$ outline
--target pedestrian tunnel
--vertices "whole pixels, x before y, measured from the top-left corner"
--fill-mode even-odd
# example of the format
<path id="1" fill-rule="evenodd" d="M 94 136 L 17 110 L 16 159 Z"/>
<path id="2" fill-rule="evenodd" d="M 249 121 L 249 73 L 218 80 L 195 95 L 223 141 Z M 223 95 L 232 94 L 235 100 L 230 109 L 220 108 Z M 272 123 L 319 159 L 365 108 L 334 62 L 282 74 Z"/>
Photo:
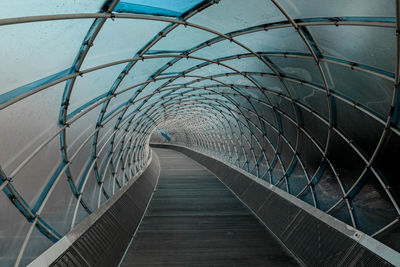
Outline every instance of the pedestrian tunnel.
<path id="1" fill-rule="evenodd" d="M 106 266 L 138 264 L 205 265 L 290 265 L 400 265 L 400 189 L 399 176 L 400 144 L 399 117 L 400 29 L 399 0 L 344 1 L 312 0 L 168 0 L 144 0 L 36 1 L 17 0 L 0 3 L 0 150 L 0 266 L 51 265 Z"/>

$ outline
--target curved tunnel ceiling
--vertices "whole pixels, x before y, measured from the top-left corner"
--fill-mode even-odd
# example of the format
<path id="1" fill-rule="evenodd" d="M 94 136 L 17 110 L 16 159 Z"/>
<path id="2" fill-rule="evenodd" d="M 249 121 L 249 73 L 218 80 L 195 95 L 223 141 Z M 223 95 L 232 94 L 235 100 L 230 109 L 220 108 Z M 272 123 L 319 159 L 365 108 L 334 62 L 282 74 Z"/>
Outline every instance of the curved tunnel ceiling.
<path id="1" fill-rule="evenodd" d="M 1 36 L 0 95 L 0 165 L 1 243 L 9 245 L 0 250 L 0 263 L 28 262 L 61 237 L 106 200 L 146 165 L 149 155 L 148 141 L 181 144 L 212 155 L 236 165 L 398 250 L 399 216 L 399 184 L 398 168 L 400 147 L 399 114 L 399 6 L 396 0 L 345 1 L 312 0 L 194 1 L 182 0 L 160 1 L 127 0 L 123 1 L 36 1 L 32 3 L 20 0 L 0 4 L 0 31 Z"/>

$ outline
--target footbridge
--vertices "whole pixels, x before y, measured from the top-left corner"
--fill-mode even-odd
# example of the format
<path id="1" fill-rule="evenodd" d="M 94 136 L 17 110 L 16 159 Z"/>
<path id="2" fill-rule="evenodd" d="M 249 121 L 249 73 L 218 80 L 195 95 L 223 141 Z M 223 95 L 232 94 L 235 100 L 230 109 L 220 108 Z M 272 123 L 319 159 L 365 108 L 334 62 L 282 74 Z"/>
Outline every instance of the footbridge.
<path id="1" fill-rule="evenodd" d="M 2 0 L 0 8 L 0 266 L 291 266 L 400 266 L 400 0 L 15 0 Z"/>

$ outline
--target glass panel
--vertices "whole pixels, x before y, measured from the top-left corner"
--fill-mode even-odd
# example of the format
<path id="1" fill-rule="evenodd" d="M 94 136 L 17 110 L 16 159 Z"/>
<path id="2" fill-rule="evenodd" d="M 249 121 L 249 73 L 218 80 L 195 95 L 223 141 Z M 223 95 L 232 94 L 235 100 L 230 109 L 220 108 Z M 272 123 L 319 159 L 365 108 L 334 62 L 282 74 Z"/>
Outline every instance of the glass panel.
<path id="1" fill-rule="evenodd" d="M 315 43 L 323 55 L 367 65 L 390 72 L 395 72 L 396 55 L 396 38 L 395 29 L 391 28 L 371 27 L 347 26 L 340 27 L 328 26 L 316 26 L 312 27 L 308 27 L 314 38 Z"/>
<path id="2" fill-rule="evenodd" d="M 331 215 L 344 222 L 349 225 L 352 225 L 352 223 L 348 207 L 345 201 L 342 201 L 335 209 L 330 212 L 330 216 Z"/>
<path id="3" fill-rule="evenodd" d="M 230 69 L 220 65 L 219 66 L 216 64 L 212 64 L 208 65 L 199 69 L 197 69 L 189 73 L 191 75 L 208 76 L 220 74 L 229 72 L 233 72 Z M 224 64 L 228 65 L 227 62 L 224 62 Z"/>
<path id="4" fill-rule="evenodd" d="M 215 34 L 202 30 L 192 27 L 184 27 L 182 24 L 169 33 L 152 47 L 150 53 L 151 51 L 156 52 L 161 52 L 166 50 L 170 52 L 180 52 L 188 50 L 210 39 L 217 37 Z"/>
<path id="5" fill-rule="evenodd" d="M 214 78 L 214 79 L 222 82 L 227 84 L 242 85 L 246 86 L 250 86 L 254 87 L 254 84 L 247 79 L 241 75 L 234 75 L 230 76 L 226 76 L 218 77 Z M 253 91 L 253 89 L 249 89 L 251 88 L 247 89 L 242 89 L 245 90 Z M 216 82 L 213 83 L 216 84 Z M 250 95 L 250 92 L 249 93 Z"/>
<path id="6" fill-rule="evenodd" d="M 164 28 L 168 25 L 168 23 L 162 22 L 144 20 L 126 19 L 118 19 L 114 21 L 107 20 L 96 38 L 93 46 L 90 50 L 81 69 L 85 69 L 99 65 L 115 61 L 132 58 L 140 49 L 144 48 L 146 44 Z"/>
<path id="7" fill-rule="evenodd" d="M 391 185 L 391 193 L 398 196 L 400 189 L 400 183 L 398 183 L 398 164 L 400 161 L 400 136 L 391 132 L 386 142 L 381 151 L 378 155 L 377 162 L 377 169 L 381 175 L 385 178 L 386 182 Z"/>
<path id="8" fill-rule="evenodd" d="M 0 122 L 1 126 L 0 131 L 1 140 L 0 145 L 0 160 L 2 167 L 8 175 L 40 145 L 59 130 L 59 126 L 57 125 L 60 109 L 61 97 L 64 89 L 65 83 L 60 84 L 46 89 L 12 105 L 1 111 Z M 55 160 L 50 162 L 56 164 Z M 59 150 L 59 148 L 53 147 Z"/>
<path id="9" fill-rule="evenodd" d="M 82 198 L 87 204 L 91 210 L 95 210 L 97 208 L 99 191 L 99 186 L 97 183 L 95 175 L 93 171 L 90 171 L 89 175 L 88 175 L 85 187 Z"/>
<path id="10" fill-rule="evenodd" d="M 308 181 L 307 180 L 303 170 L 299 162 L 297 160 L 292 172 L 289 176 L 288 178 L 289 188 L 289 192 L 294 195 L 296 195 L 306 186 Z"/>
<path id="11" fill-rule="evenodd" d="M 0 2 L 0 10 L 9 11 L 0 13 L 0 18 L 5 18 L 18 17 L 40 15 L 59 14 L 82 13 L 94 13 L 99 11 L 103 5 L 104 1 L 92 0 L 79 1 L 73 0 L 37 0 L 33 1 L 17 0 L 11 1 L 4 1 Z"/>
<path id="12" fill-rule="evenodd" d="M 152 75 L 158 71 L 162 67 L 171 60 L 174 58 L 161 58 L 159 59 L 148 59 L 143 61 L 139 61 L 135 64 L 131 70 L 121 83 L 117 91 L 133 86 L 139 83 L 147 81 L 150 77 Z M 136 87 L 132 92 L 133 92 L 141 87 Z M 170 68 L 165 71 L 170 72 Z M 165 83 L 168 80 L 164 80 Z"/>
<path id="13" fill-rule="evenodd" d="M 294 120 L 295 121 L 297 121 L 293 104 L 288 100 L 284 98 L 276 96 L 276 95 L 269 94 L 271 101 L 280 111 L 282 113 L 282 112 L 286 114 L 282 114 L 281 113 L 281 117 L 288 116 Z"/>
<path id="14" fill-rule="evenodd" d="M 260 103 L 258 102 L 252 101 L 252 103 L 255 107 L 256 108 L 258 113 L 263 117 L 263 119 L 274 126 L 276 126 L 276 119 L 274 115 L 274 112 L 271 107 L 268 106 Z M 265 123 L 264 123 L 265 125 L 267 124 Z"/>
<path id="15" fill-rule="evenodd" d="M 339 183 L 333 172 L 331 167 L 327 164 L 321 163 L 320 168 L 318 172 L 311 174 L 314 176 L 313 185 L 319 209 L 326 211 L 334 205 L 338 201 L 342 198 L 343 194 L 340 187 Z"/>
<path id="16" fill-rule="evenodd" d="M 244 59 L 236 60 L 238 59 L 233 60 L 225 61 L 223 63 L 229 66 L 234 68 L 239 71 L 244 72 L 256 72 L 271 73 L 271 71 L 268 66 L 258 59 L 256 58 L 242 58 Z"/>
<path id="17" fill-rule="evenodd" d="M 313 137 L 315 138 L 322 148 L 324 148 L 327 140 L 328 129 L 328 125 L 324 123 L 312 114 L 309 112 L 301 108 L 299 108 L 301 111 L 303 126 L 306 131 Z"/>
<path id="18" fill-rule="evenodd" d="M 74 201 L 75 197 L 73 195 L 69 184 L 65 175 L 62 175 L 59 181 L 49 199 L 41 215 L 45 222 L 49 224 L 52 228 L 60 234 L 63 235 L 70 231 L 71 222 L 75 206 L 74 205 Z"/>
<path id="19" fill-rule="evenodd" d="M 98 107 L 87 114 L 75 122 L 68 128 L 66 136 L 67 144 L 72 144 L 68 149 L 68 154 L 70 158 L 75 154 L 77 150 L 88 137 L 92 134 L 95 129 L 95 125 L 97 121 L 99 112 L 102 107 Z M 91 159 L 92 155 L 93 141 L 93 136 L 83 147 L 77 155 L 73 160 L 70 166 L 72 177 L 77 186 L 88 163 Z M 80 129 L 86 129 L 83 131 Z"/>
<path id="20" fill-rule="evenodd" d="M 327 119 L 329 118 L 328 99 L 325 90 L 321 88 L 318 90 L 312 87 L 303 85 L 297 82 L 285 81 L 292 93 L 293 98 L 300 102 L 300 103 L 313 110 L 319 115 Z"/>
<path id="21" fill-rule="evenodd" d="M 184 13 L 188 11 L 197 5 L 204 1 L 202 0 L 171 0 L 167 1 L 153 0 L 126 0 L 119 2 L 114 11 L 121 12 L 138 13 L 171 16 L 179 16 Z"/>
<path id="22" fill-rule="evenodd" d="M 188 85 L 186 86 L 200 87 L 209 86 L 211 90 L 219 90 L 215 87 L 218 86 L 222 86 L 224 85 L 213 80 L 203 80 L 200 82 L 196 82 Z M 207 90 L 199 90 L 204 92 Z M 196 92 L 200 92 L 198 91 L 196 90 Z"/>
<path id="23" fill-rule="evenodd" d="M 313 206 L 314 206 L 314 203 L 311 190 L 310 187 L 306 187 L 308 188 L 299 196 L 300 198 L 301 199 L 307 203 Z"/>
<path id="24" fill-rule="evenodd" d="M 320 151 L 317 148 L 309 139 L 306 135 L 302 134 L 300 138 L 301 146 L 300 154 L 306 169 L 312 176 L 317 170 L 317 169 L 321 163 L 322 155 Z"/>
<path id="25" fill-rule="evenodd" d="M 120 64 L 114 66 L 102 69 L 92 72 L 86 74 L 81 77 L 77 78 L 73 89 L 71 95 L 70 102 L 69 111 L 72 112 L 79 107 L 93 101 L 97 98 L 101 96 L 105 96 L 109 91 L 114 83 L 114 82 L 125 66 L 125 64 Z"/>
<path id="26" fill-rule="evenodd" d="M 233 38 L 243 44 L 252 50 L 256 52 L 301 52 L 308 53 L 309 51 L 303 40 L 302 40 L 297 32 L 291 27 L 287 28 L 272 29 L 267 31 L 261 31 L 248 34 L 241 35 Z"/>
<path id="27" fill-rule="evenodd" d="M 22 266 L 26 266 L 42 253 L 54 243 L 46 237 L 35 227 L 29 240 L 21 261 L 20 265 Z"/>
<path id="28" fill-rule="evenodd" d="M 282 139 L 280 148 L 279 153 L 280 153 L 283 164 L 286 171 L 288 171 L 288 170 L 292 163 L 292 161 L 294 154 L 293 152 L 285 141 Z"/>
<path id="29" fill-rule="evenodd" d="M 82 42 L 93 20 L 65 20 L 59 21 L 28 23 L 4 26 L 0 26 L 0 35 L 2 36 L 0 40 L 0 83 L 1 85 L 0 94 L 43 78 L 72 67 L 75 58 L 78 52 Z"/>
<path id="30" fill-rule="evenodd" d="M 110 166 L 107 169 L 106 174 L 105 172 L 104 187 L 106 191 L 111 193 L 112 191 L 113 182 L 111 173 Z"/>
<path id="31" fill-rule="evenodd" d="M 137 113 L 137 111 L 136 111 L 138 108 L 141 102 L 138 102 L 134 104 L 129 107 L 125 113 L 122 121 L 123 123 L 127 117 L 132 116 L 132 115 Z"/>
<path id="32" fill-rule="evenodd" d="M 57 169 L 62 162 L 62 157 L 61 157 L 59 140 L 56 138 L 42 149 L 25 167 L 18 173 L 14 179 L 13 184 L 17 190 L 22 195 L 24 199 L 29 205 L 33 206 L 38 199 L 41 193 L 50 181 L 54 175 Z M 46 159 L 46 162 L 43 160 Z"/>
<path id="33" fill-rule="evenodd" d="M 109 116 L 116 116 L 112 119 L 113 121 L 120 115 L 115 115 L 116 113 L 120 114 L 123 110 L 124 107 L 129 104 L 129 100 L 132 98 L 135 93 L 134 90 L 130 90 L 121 94 L 116 97 L 112 98 L 108 105 L 105 118 L 109 119 Z M 105 127 L 108 129 L 110 124 L 108 121 Z"/>
<path id="34" fill-rule="evenodd" d="M 359 176 L 365 168 L 365 164 L 355 151 L 336 133 L 333 133 L 331 143 L 330 145 L 329 158 L 331 162 L 334 162 L 336 169 L 343 184 L 346 190 L 347 190 L 353 185 L 355 181 Z"/>
<path id="35" fill-rule="evenodd" d="M 108 140 L 115 130 L 115 127 L 118 119 L 120 115 L 117 115 L 114 117 L 109 121 L 107 123 L 100 131 L 99 133 L 97 145 L 97 150 L 99 154 L 100 150 L 101 148 L 102 150 L 102 155 L 107 152 L 108 154 L 108 150 L 110 145 L 111 140 L 112 139 Z M 107 146 L 103 148 L 104 145 L 106 145 Z M 99 158 L 99 160 L 101 159 L 103 158 Z"/>
<path id="36" fill-rule="evenodd" d="M 227 40 L 223 40 L 223 41 L 218 42 L 206 47 L 202 48 L 199 50 L 191 54 L 193 56 L 211 59 L 217 59 L 234 55 L 246 54 L 250 52 L 249 51 L 238 45 L 234 43 Z"/>
<path id="37" fill-rule="evenodd" d="M 276 160 L 275 167 L 271 162 L 271 167 L 273 167 L 272 172 L 272 184 L 276 185 L 280 180 L 283 176 L 284 173 L 283 172 L 281 164 L 277 158 L 274 160 Z M 286 188 L 284 187 L 280 187 L 285 191 L 286 191 Z M 285 185 L 286 187 L 286 184 Z"/>
<path id="38" fill-rule="evenodd" d="M 337 100 L 336 103 L 337 124 L 338 128 L 345 132 L 350 139 L 364 152 L 371 157 L 374 152 L 383 132 L 384 126 L 378 122 L 373 118 L 367 115 L 345 103 L 341 101 Z"/>
<path id="39" fill-rule="evenodd" d="M 288 95 L 286 88 L 285 89 L 282 83 L 278 78 L 274 77 L 262 76 L 256 75 L 252 75 L 253 78 L 257 81 L 260 86 L 267 89 L 275 92 L 279 92 L 285 94 L 283 95 Z"/>
<path id="40" fill-rule="evenodd" d="M 192 59 L 182 59 L 179 61 L 169 68 L 168 67 L 168 72 L 182 72 L 190 68 L 203 63 L 208 63 L 202 60 Z"/>
<path id="41" fill-rule="evenodd" d="M 283 74 L 287 77 L 293 78 L 310 82 L 318 84 L 323 86 L 323 84 L 320 71 L 312 58 L 308 59 L 288 57 L 287 58 L 281 56 L 269 57 L 269 58 L 276 66 L 279 73 Z"/>
<path id="42" fill-rule="evenodd" d="M 74 228 L 72 229 L 77 228 L 75 227 L 84 220 L 88 215 L 88 214 L 84 208 L 83 209 L 82 205 L 79 205 L 76 218 Z M 75 208 L 77 201 L 74 201 L 74 206 L 73 204 L 74 208 Z"/>
<path id="43" fill-rule="evenodd" d="M 285 18 L 273 4 L 272 2 L 261 0 L 253 0 L 249 5 L 243 5 L 243 1 L 239 0 L 222 0 L 216 5 L 212 6 L 190 18 L 189 21 L 190 22 L 213 28 L 213 29 L 222 33 L 226 33 L 240 29 L 267 23 L 285 20 Z"/>
<path id="44" fill-rule="evenodd" d="M 179 85 L 191 82 L 197 79 L 197 77 L 187 77 L 183 78 L 179 78 L 175 80 L 175 81 L 170 84 L 172 85 Z M 192 72 L 191 75 L 194 75 Z"/>
<path id="45" fill-rule="evenodd" d="M 91 135 L 95 129 L 95 126 L 97 122 L 102 105 L 100 105 L 84 115 L 74 122 L 70 126 L 67 130 L 66 138 L 66 142 L 69 146 L 68 151 L 69 156 L 72 156 L 89 135 Z M 87 143 L 92 143 L 91 140 Z"/>
<path id="46" fill-rule="evenodd" d="M 145 99 L 153 93 L 156 89 L 161 88 L 161 87 L 165 82 L 166 84 L 166 80 L 161 80 L 159 81 L 153 82 L 148 85 L 143 89 L 142 93 L 139 94 L 136 99 L 140 99 L 145 98 Z"/>
<path id="47" fill-rule="evenodd" d="M 290 121 L 284 116 L 281 116 L 281 120 L 283 129 L 283 133 L 284 135 L 288 140 L 291 144 L 294 149 L 296 145 L 297 135 L 297 128 L 295 124 L 294 124 Z M 294 118 L 293 118 L 294 120 L 296 119 Z"/>
<path id="48" fill-rule="evenodd" d="M 16 208 L 3 192 L 0 192 L 0 226 L 1 224 L 0 233 L 0 266 L 13 266 L 21 247 L 30 225 L 26 219 Z"/>
<path id="49" fill-rule="evenodd" d="M 396 219 L 397 213 L 393 205 L 388 198 L 384 190 L 376 179 L 372 172 L 368 171 L 365 183 L 353 199 L 352 202 L 356 219 L 360 230 L 368 234 L 373 234 Z"/>
<path id="50" fill-rule="evenodd" d="M 355 70 L 350 70 L 347 68 L 337 65 L 326 63 L 322 64 L 322 65 L 327 77 L 329 88 L 333 91 L 337 92 L 353 100 L 382 115 L 386 116 L 390 109 L 390 105 L 393 88 L 393 82 L 373 75 Z"/>
<path id="51" fill-rule="evenodd" d="M 321 17 L 330 17 L 353 16 L 362 16 L 385 17 L 395 17 L 394 0 L 377 1 L 375 0 L 354 0 L 350 1 L 346 0 L 326 1 L 314 0 L 280 0 L 279 2 L 290 15 L 294 18 Z"/>

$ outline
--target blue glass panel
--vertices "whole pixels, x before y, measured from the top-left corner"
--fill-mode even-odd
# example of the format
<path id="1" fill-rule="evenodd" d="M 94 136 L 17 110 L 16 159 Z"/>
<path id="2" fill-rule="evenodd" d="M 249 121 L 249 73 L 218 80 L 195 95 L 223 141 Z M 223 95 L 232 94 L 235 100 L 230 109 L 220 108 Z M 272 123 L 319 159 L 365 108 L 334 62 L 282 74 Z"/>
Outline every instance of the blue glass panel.
<path id="1" fill-rule="evenodd" d="M 118 3 L 114 10 L 116 12 L 118 12 L 144 14 L 158 15 L 165 16 L 178 17 L 204 1 L 204 0 L 150 0 L 126 0 Z"/>

